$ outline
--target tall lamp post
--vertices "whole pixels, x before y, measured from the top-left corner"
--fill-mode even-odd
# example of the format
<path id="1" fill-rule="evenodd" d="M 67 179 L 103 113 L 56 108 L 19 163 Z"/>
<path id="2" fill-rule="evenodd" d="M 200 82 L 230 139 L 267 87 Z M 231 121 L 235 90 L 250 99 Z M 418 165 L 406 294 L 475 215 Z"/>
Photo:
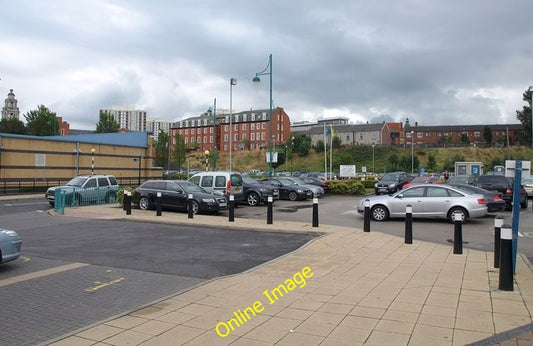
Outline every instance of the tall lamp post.
<path id="1" fill-rule="evenodd" d="M 533 86 L 530 86 L 529 88 L 531 99 L 531 110 L 532 114 L 531 123 L 531 145 L 533 149 Z"/>
<path id="2" fill-rule="evenodd" d="M 237 79 L 235 78 L 231 78 L 230 81 L 230 114 L 229 118 L 230 126 L 229 150 L 229 170 L 231 173 L 232 169 L 232 157 L 233 138 L 232 126 L 233 128 L 232 121 L 232 116 L 233 118 L 232 111 L 232 90 L 233 86 L 237 85 Z"/>
<path id="3" fill-rule="evenodd" d="M 409 132 L 411 133 L 411 174 L 415 173 L 414 172 L 414 131 Z"/>
<path id="4" fill-rule="evenodd" d="M 374 147 L 375 149 L 375 145 L 373 142 L 372 147 L 372 156 L 373 166 L 373 170 L 372 172 L 374 175 L 375 171 L 375 154 Z"/>
<path id="5" fill-rule="evenodd" d="M 255 77 L 251 81 L 256 83 L 261 81 L 260 80 L 259 76 L 264 75 L 269 75 L 270 84 L 269 85 L 269 94 L 270 92 L 269 101 L 269 120 L 270 124 L 269 129 L 269 177 L 271 178 L 273 174 L 272 164 L 273 158 L 273 148 L 272 137 L 273 137 L 272 133 L 273 129 L 272 120 L 272 106 L 273 102 L 272 97 L 272 54 L 269 55 L 269 60 L 268 64 L 264 70 L 260 72 L 256 73 Z"/>
<path id="6" fill-rule="evenodd" d="M 95 150 L 93 147 L 91 150 L 92 157 L 91 162 L 91 175 L 94 175 L 94 158 Z"/>
<path id="7" fill-rule="evenodd" d="M 216 115 L 216 97 L 214 100 L 214 107 L 212 108 L 210 107 L 207 111 L 209 117 L 212 113 L 213 117 L 213 128 L 214 136 L 213 134 L 214 139 L 213 154 L 213 160 L 212 158 L 213 164 L 212 163 L 213 169 L 214 172 L 216 170 L 217 150 L 217 124 L 218 126 Z"/>

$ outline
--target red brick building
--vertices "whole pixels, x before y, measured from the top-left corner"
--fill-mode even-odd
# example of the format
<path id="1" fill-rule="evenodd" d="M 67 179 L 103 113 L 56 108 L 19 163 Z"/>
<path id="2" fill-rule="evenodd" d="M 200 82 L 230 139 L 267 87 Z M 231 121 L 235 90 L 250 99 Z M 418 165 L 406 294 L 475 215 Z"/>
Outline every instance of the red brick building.
<path id="1" fill-rule="evenodd" d="M 193 117 L 182 120 L 173 124 L 171 130 L 172 139 L 177 131 L 184 139 L 187 148 L 193 148 L 201 151 L 217 149 L 220 152 L 229 152 L 231 142 L 232 151 L 253 150 L 269 147 L 269 135 L 272 133 L 272 142 L 273 146 L 285 143 L 290 137 L 290 121 L 289 117 L 282 107 L 278 107 L 272 110 L 272 122 L 269 119 L 269 109 L 263 110 L 253 110 L 236 113 L 231 114 L 231 120 L 229 114 L 217 114 L 215 123 L 213 114 L 205 113 L 197 117 Z M 272 132 L 269 127 L 272 123 Z"/>

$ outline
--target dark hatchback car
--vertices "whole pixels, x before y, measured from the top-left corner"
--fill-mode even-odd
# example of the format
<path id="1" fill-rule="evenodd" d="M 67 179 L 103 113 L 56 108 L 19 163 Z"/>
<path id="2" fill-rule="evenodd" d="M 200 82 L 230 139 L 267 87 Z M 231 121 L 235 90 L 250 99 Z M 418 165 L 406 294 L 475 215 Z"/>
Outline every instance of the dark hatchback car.
<path id="1" fill-rule="evenodd" d="M 149 180 L 142 184 L 134 190 L 133 202 L 138 205 L 141 210 L 154 209 L 157 202 L 157 194 L 161 192 L 161 204 L 163 208 L 168 208 L 177 209 L 183 211 L 188 211 L 188 200 L 189 194 L 192 194 L 192 210 L 194 215 L 199 212 L 214 213 L 227 208 L 227 202 L 225 197 L 221 195 L 216 195 L 208 193 L 200 187 L 188 181 L 168 180 Z"/>
<path id="2" fill-rule="evenodd" d="M 386 173 L 380 181 L 375 184 L 375 194 L 379 195 L 380 193 L 391 194 L 402 189 L 404 185 L 411 181 L 413 177 L 405 172 L 393 172 L 391 173 Z"/>
<path id="3" fill-rule="evenodd" d="M 266 204 L 268 201 L 268 196 L 272 196 L 274 200 L 279 198 L 279 191 L 276 187 L 261 183 L 261 182 L 251 177 L 247 176 L 242 177 L 243 182 L 244 198 L 246 203 L 250 206 L 257 206 L 262 203 Z"/>
<path id="4" fill-rule="evenodd" d="M 502 193 L 502 197 L 506 204 L 506 210 L 512 210 L 514 181 L 514 178 L 502 176 L 503 175 L 483 175 L 478 178 L 476 185 L 487 190 L 492 191 L 498 192 Z M 520 198 L 520 207 L 523 209 L 527 208 L 528 203 L 527 194 L 525 188 L 521 185 Z"/>
<path id="5" fill-rule="evenodd" d="M 312 191 L 304 186 L 297 185 L 292 182 L 288 180 L 273 178 L 267 178 L 260 181 L 264 183 L 278 188 L 279 192 L 279 199 L 287 199 L 293 201 L 300 200 L 304 200 L 309 199 L 314 197 Z"/>
<path id="6" fill-rule="evenodd" d="M 487 206 L 487 211 L 490 213 L 500 212 L 505 210 L 506 204 L 503 198 L 503 194 L 500 192 L 489 191 L 480 187 L 467 184 L 450 183 L 446 184 L 471 194 L 481 194 L 485 197 L 485 201 Z"/>
<path id="7" fill-rule="evenodd" d="M 301 177 L 299 178 L 305 182 L 305 183 L 322 187 L 325 193 L 327 193 L 329 192 L 331 188 L 329 182 L 326 181 L 320 178 L 314 177 Z"/>

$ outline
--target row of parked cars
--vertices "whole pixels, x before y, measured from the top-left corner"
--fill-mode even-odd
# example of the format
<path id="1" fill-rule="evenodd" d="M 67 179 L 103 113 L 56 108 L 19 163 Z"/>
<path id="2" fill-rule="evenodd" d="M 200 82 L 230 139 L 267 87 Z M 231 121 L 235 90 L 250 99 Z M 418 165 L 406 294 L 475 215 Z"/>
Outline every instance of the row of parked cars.
<path id="1" fill-rule="evenodd" d="M 221 171 L 196 172 L 189 180 L 148 180 L 134 189 L 133 202 L 143 210 L 155 208 L 159 193 L 162 206 L 187 211 L 189 195 L 191 196 L 193 213 L 202 212 L 214 212 L 227 208 L 229 195 L 233 196 L 235 204 L 244 203 L 253 206 L 267 203 L 269 195 L 274 199 L 303 200 L 314 197 L 321 197 L 325 192 L 323 185 L 329 188 L 326 182 L 312 177 L 306 177 L 301 179 L 294 177 L 277 177 L 258 180 L 246 175 L 235 172 Z M 54 207 L 56 190 L 60 190 L 65 196 L 65 205 L 72 206 L 114 201 L 119 187 L 117 180 L 111 175 L 90 175 L 76 177 L 63 186 L 51 187 L 46 191 L 45 196 L 49 203 Z"/>
<path id="2" fill-rule="evenodd" d="M 357 207 L 358 212 L 363 214 L 365 209 L 365 199 L 369 205 L 372 219 L 382 221 L 392 217 L 405 217 L 407 205 L 411 205 L 413 217 L 444 218 L 453 221 L 453 213 L 460 213 L 464 220 L 471 217 L 481 217 L 488 213 L 500 212 L 506 210 L 512 210 L 513 202 L 514 179 L 500 175 L 487 175 L 479 176 L 475 181 L 468 178 L 464 180 L 451 178 L 447 181 L 443 181 L 429 175 L 415 178 L 404 172 L 395 172 L 385 174 L 382 180 L 375 184 L 375 192 L 376 196 L 361 200 Z M 524 185 L 521 185 L 519 202 L 520 208 L 525 209 L 528 205 L 528 195 Z M 379 196 L 382 192 L 386 195 Z"/>

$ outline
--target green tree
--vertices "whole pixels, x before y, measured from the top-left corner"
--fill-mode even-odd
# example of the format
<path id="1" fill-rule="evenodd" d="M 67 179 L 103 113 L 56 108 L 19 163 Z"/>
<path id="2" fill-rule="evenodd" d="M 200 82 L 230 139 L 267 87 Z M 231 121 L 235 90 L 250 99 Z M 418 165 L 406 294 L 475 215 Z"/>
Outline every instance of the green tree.
<path id="1" fill-rule="evenodd" d="M 531 107 L 532 93 L 529 89 L 525 89 L 527 90 L 523 93 L 523 101 L 527 102 L 528 105 L 524 106 L 521 111 L 516 111 L 516 116 L 518 120 L 522 123 L 525 131 L 524 135 L 524 139 L 531 143 L 532 139 L 531 137 L 532 133 L 532 109 Z"/>
<path id="2" fill-rule="evenodd" d="M 42 136 L 46 136 L 57 135 L 59 128 L 57 120 L 56 113 L 52 112 L 46 107 L 44 105 L 40 105 L 36 110 L 32 110 L 25 114 L 24 116 L 26 120 L 26 133 L 29 135 Z"/>
<path id="3" fill-rule="evenodd" d="M 398 170 L 399 164 L 399 159 L 397 154 L 396 153 L 392 153 L 389 157 L 388 159 L 389 165 L 389 171 L 394 171 Z"/>
<path id="4" fill-rule="evenodd" d="M 487 124 L 484 128 L 483 132 L 483 136 L 485 141 L 489 146 L 492 145 L 492 140 L 493 140 L 492 136 L 492 132 Z"/>
<path id="5" fill-rule="evenodd" d="M 113 115 L 106 111 L 100 111 L 99 117 L 99 121 L 96 126 L 96 133 L 115 133 L 119 131 L 120 126 Z"/>
<path id="6" fill-rule="evenodd" d="M 155 154 L 154 166 L 161 167 L 165 167 L 168 165 L 169 149 L 169 135 L 165 130 L 160 130 L 158 134 L 158 139 L 153 141 L 153 146 Z"/>
<path id="7" fill-rule="evenodd" d="M 310 151 L 311 145 L 311 138 L 307 136 L 299 135 L 295 135 L 293 140 L 294 144 L 294 152 L 298 154 L 299 156 L 304 157 L 308 156 Z"/>
<path id="8" fill-rule="evenodd" d="M 431 152 L 428 156 L 427 166 L 427 170 L 432 172 L 436 170 L 437 166 L 436 158 L 434 154 L 432 153 Z"/>
<path id="9" fill-rule="evenodd" d="M 342 141 L 341 140 L 339 136 L 333 136 L 331 145 L 333 149 L 337 149 L 341 148 Z"/>
<path id="10" fill-rule="evenodd" d="M 470 141 L 467 134 L 465 133 L 464 132 L 461 136 L 461 143 L 466 145 L 470 144 Z"/>
<path id="11" fill-rule="evenodd" d="M 18 119 L 14 118 L 3 118 L 0 122 L 0 133 L 22 134 L 26 134 L 26 129 L 24 123 Z"/>
<path id="12" fill-rule="evenodd" d="M 173 145 L 172 161 L 177 165 L 178 170 L 180 170 L 182 166 L 183 163 L 185 162 L 186 158 L 187 149 L 185 145 L 184 137 L 182 136 L 177 132 L 176 132 L 174 136 Z"/>
<path id="13" fill-rule="evenodd" d="M 322 140 L 318 140 L 315 146 L 315 151 L 318 153 L 320 153 L 324 152 L 324 141 Z"/>

